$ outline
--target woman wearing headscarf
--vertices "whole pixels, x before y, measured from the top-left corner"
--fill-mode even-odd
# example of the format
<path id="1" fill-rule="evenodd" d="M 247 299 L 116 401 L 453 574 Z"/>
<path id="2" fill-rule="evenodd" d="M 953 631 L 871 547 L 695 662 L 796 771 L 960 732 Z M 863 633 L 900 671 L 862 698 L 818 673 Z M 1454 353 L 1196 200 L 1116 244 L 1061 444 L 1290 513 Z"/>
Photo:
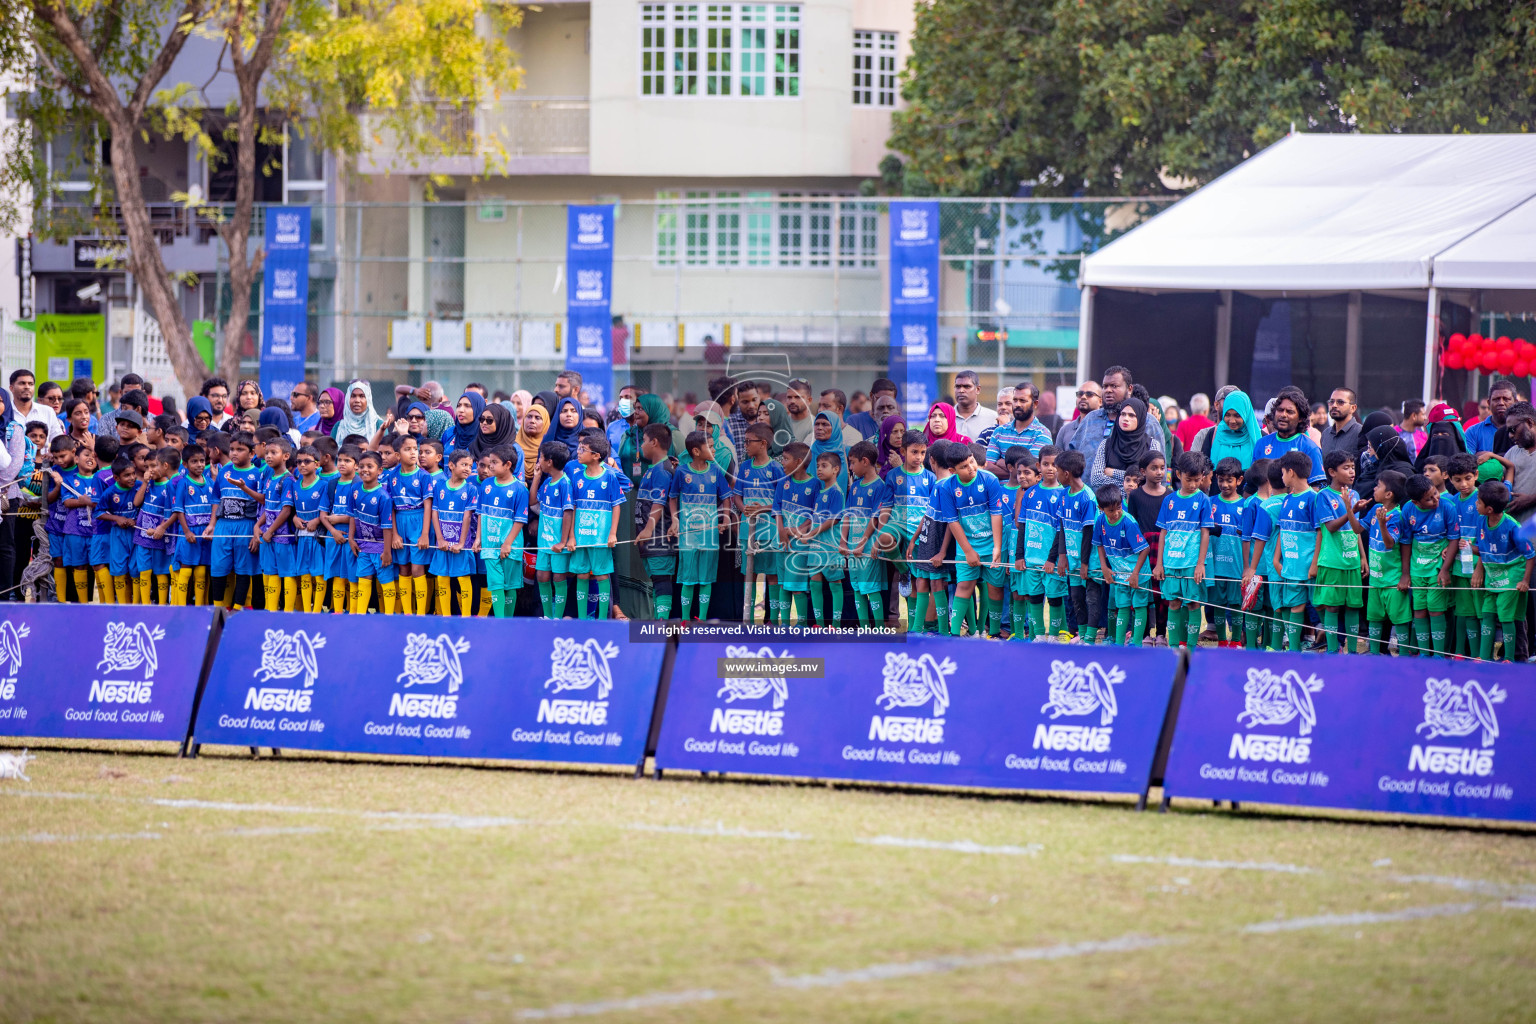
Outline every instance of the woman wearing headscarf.
<path id="1" fill-rule="evenodd" d="M 539 448 L 545 439 L 549 428 L 548 414 L 542 406 L 530 405 L 519 422 L 519 428 L 516 435 L 516 442 L 522 452 L 525 480 L 530 486 L 538 466 L 539 458 Z"/>
<path id="2" fill-rule="evenodd" d="M 813 424 L 812 441 L 808 468 L 814 475 L 818 458 L 824 454 L 834 454 L 838 456 L 840 464 L 838 479 L 838 486 L 846 493 L 848 487 L 847 456 L 846 444 L 842 432 L 842 422 L 837 413 L 829 410 L 821 410 L 816 414 Z M 828 435 L 825 440 L 820 437 L 824 432 Z M 824 431 L 823 422 L 830 428 Z"/>
<path id="3" fill-rule="evenodd" d="M 1391 423 L 1372 429 L 1366 436 L 1366 443 L 1375 459 L 1372 489 L 1380 474 L 1389 470 L 1399 472 L 1410 477 L 1417 472 L 1409 455 L 1408 443 Z M 1368 495 L 1357 486 L 1357 491 L 1364 496 Z"/>
<path id="4" fill-rule="evenodd" d="M 407 425 L 407 431 L 409 435 L 416 438 L 419 443 L 427 438 L 427 420 L 429 409 L 425 402 L 419 401 L 411 401 L 403 411 L 402 417 Z"/>
<path id="5" fill-rule="evenodd" d="M 320 413 L 320 418 L 318 429 L 329 436 L 342 418 L 344 396 L 340 389 L 333 387 L 327 387 L 321 393 L 317 401 L 317 407 Z M 189 417 L 191 413 L 191 405 L 189 399 Z"/>
<path id="6" fill-rule="evenodd" d="M 281 407 L 274 405 L 269 405 L 261 410 L 259 417 L 259 425 L 265 427 L 273 427 L 277 429 L 286 437 L 293 441 L 293 430 L 289 416 Z"/>
<path id="7" fill-rule="evenodd" d="M 201 432 L 210 428 L 214 418 L 211 404 L 208 399 L 200 395 L 195 395 L 188 399 L 188 424 L 191 435 L 194 439 L 199 436 Z"/>
<path id="8" fill-rule="evenodd" d="M 925 441 L 930 446 L 939 440 L 943 440 L 969 444 L 972 439 L 957 430 L 957 414 L 953 406 L 943 402 L 936 402 L 931 406 L 925 421 L 924 433 Z"/>
<path id="9" fill-rule="evenodd" d="M 249 410 L 261 410 L 266 403 L 258 381 L 247 379 L 239 382 L 236 393 L 236 414 Z"/>
<path id="10" fill-rule="evenodd" d="M 1370 435 L 1380 426 L 1394 426 L 1391 414 L 1383 409 L 1368 414 L 1362 423 L 1360 434 L 1361 443 L 1356 458 L 1357 470 L 1354 488 L 1364 501 L 1372 497 L 1379 470 L 1378 458 L 1366 442 Z"/>
<path id="11" fill-rule="evenodd" d="M 1238 459 L 1246 471 L 1253 461 L 1253 451 L 1261 435 L 1261 429 L 1250 398 L 1239 389 L 1225 396 L 1222 407 L 1223 415 L 1212 431 L 1209 457 L 1213 466 L 1228 457 Z"/>
<path id="12" fill-rule="evenodd" d="M 879 440 L 878 451 L 879 455 L 878 470 L 882 477 L 890 470 L 902 464 L 902 448 L 904 441 L 905 425 L 901 415 L 888 415 L 879 425 Z"/>
<path id="13" fill-rule="evenodd" d="M 555 412 L 560 399 L 553 391 L 541 391 L 532 398 L 533 403 L 542 405 L 549 414 L 552 426 L 556 421 Z"/>
<path id="14" fill-rule="evenodd" d="M 522 418 L 533 401 L 533 395 L 525 389 L 517 389 L 509 396 L 520 423 Z"/>
<path id="15" fill-rule="evenodd" d="M 512 444 L 516 452 L 516 464 L 513 475 L 522 476 L 524 472 L 524 459 L 522 449 L 514 444 L 516 429 L 510 410 L 497 402 L 486 406 L 478 420 L 480 429 L 468 450 L 477 463 L 484 453 L 495 447 Z"/>
<path id="16" fill-rule="evenodd" d="M 1441 402 L 1429 414 L 1428 434 L 1414 461 L 1415 470 L 1421 473 L 1428 458 L 1438 455 L 1449 456 L 1466 453 L 1468 448 L 1459 417 L 1454 408 Z"/>
<path id="17" fill-rule="evenodd" d="M 25 423 L 17 422 L 9 389 L 0 388 L 0 443 L 0 493 L 4 498 L 6 515 L 0 518 L 0 588 L 9 592 L 0 595 L 0 600 L 21 601 L 23 595 L 13 588 L 19 583 L 25 564 L 18 564 L 18 551 L 23 563 L 30 554 L 35 516 L 20 514 L 21 496 L 21 482 L 33 472 L 36 454 L 34 445 L 26 436 Z"/>
<path id="18" fill-rule="evenodd" d="M 551 411 L 549 438 L 567 445 L 574 459 L 583 419 L 583 409 L 573 397 L 557 398 L 555 408 Z"/>
<path id="19" fill-rule="evenodd" d="M 453 413 L 441 408 L 433 407 L 428 409 L 426 435 L 427 439 L 442 442 L 451 431 L 454 423 Z"/>
<path id="20" fill-rule="evenodd" d="M 1090 486 L 1095 488 L 1109 484 L 1123 485 L 1126 470 L 1139 468 L 1140 460 L 1155 449 L 1149 430 L 1149 416 L 1147 404 L 1139 398 L 1129 396 L 1120 406 L 1110 438 L 1097 451 L 1090 472 Z"/>
<path id="21" fill-rule="evenodd" d="M 671 427 L 665 403 L 657 395 L 645 394 L 638 397 L 635 408 L 628 420 L 629 425 L 618 447 L 618 461 L 622 470 L 634 484 L 638 485 L 648 469 L 641 454 L 641 447 L 645 428 L 654 423 Z M 668 454 L 682 458 L 682 432 L 672 427 L 672 439 Z"/>
<path id="22" fill-rule="evenodd" d="M 452 451 L 467 450 L 478 435 L 480 428 L 479 419 L 486 406 L 485 399 L 476 391 L 465 391 L 459 398 L 456 404 L 452 431 L 444 438 L 445 454 Z"/>
<path id="23" fill-rule="evenodd" d="M 365 380 L 355 380 L 348 384 L 344 413 L 332 431 L 332 436 L 339 444 L 347 437 L 355 434 L 372 439 L 383 423 L 383 419 L 374 409 L 371 385 Z"/>

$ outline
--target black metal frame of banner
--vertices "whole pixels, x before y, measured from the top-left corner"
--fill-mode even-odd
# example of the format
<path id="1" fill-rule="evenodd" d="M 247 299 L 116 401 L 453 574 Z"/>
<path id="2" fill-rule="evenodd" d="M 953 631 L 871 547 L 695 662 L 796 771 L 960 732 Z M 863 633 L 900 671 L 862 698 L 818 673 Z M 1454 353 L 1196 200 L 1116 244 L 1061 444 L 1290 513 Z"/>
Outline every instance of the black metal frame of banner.
<path id="1" fill-rule="evenodd" d="M 1181 650 L 1160 736 L 1149 775 L 1147 788 L 1141 794 L 1136 805 L 1137 812 L 1145 810 L 1152 786 L 1163 787 L 1166 769 L 1176 728 L 1191 656 L 1187 650 Z M 1158 808 L 1159 813 L 1166 813 L 1169 808 L 1169 798 L 1165 789 Z"/>
<path id="2" fill-rule="evenodd" d="M 655 758 L 678 649 L 678 641 L 675 635 L 667 639 L 659 674 L 659 680 L 648 729 L 646 743 L 635 768 L 634 779 L 638 780 L 643 777 L 647 760 Z M 662 770 L 659 766 L 654 769 L 654 776 L 658 781 L 662 776 Z"/>
<path id="3" fill-rule="evenodd" d="M 194 742 L 194 731 L 199 709 L 212 668 L 226 618 L 229 613 L 220 607 L 215 612 L 211 623 L 184 737 L 179 748 L 177 757 L 188 758 L 195 758 L 200 745 Z"/>

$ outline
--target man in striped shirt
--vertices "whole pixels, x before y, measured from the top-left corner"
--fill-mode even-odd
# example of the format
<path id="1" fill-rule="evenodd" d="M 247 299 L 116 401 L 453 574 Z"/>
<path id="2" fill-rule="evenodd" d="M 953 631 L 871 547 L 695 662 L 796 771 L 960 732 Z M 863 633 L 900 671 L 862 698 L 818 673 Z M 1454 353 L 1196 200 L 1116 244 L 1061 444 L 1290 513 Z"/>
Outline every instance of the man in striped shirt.
<path id="1" fill-rule="evenodd" d="M 1019 446 L 1027 448 L 1033 458 L 1037 458 L 1041 448 L 1054 442 L 1050 430 L 1038 422 L 1035 415 L 1040 392 L 1034 383 L 1026 381 L 1015 386 L 1012 403 L 1012 422 L 998 425 L 987 445 L 987 464 L 995 472 L 1001 472 L 1003 459 L 1010 447 Z"/>

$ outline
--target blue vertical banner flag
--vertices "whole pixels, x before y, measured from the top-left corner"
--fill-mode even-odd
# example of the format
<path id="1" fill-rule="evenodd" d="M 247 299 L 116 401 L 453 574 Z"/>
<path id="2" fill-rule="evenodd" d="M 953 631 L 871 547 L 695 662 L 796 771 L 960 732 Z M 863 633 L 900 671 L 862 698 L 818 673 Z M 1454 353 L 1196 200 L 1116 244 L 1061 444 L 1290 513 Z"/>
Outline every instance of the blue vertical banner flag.
<path id="1" fill-rule="evenodd" d="M 890 203 L 890 360 L 892 376 L 901 388 L 905 415 L 908 423 L 922 423 L 931 404 L 938 399 L 937 372 L 940 207 L 938 201 L 894 201 Z"/>
<path id="2" fill-rule="evenodd" d="M 307 206 L 269 207 L 265 217 L 262 307 L 262 332 L 260 352 L 260 383 L 264 395 L 286 397 L 294 385 L 304 379 L 307 332 L 308 279 L 311 229 L 311 208 Z"/>
<path id="3" fill-rule="evenodd" d="M 570 334 L 565 367 L 579 372 L 594 404 L 604 405 L 613 394 L 612 331 L 611 306 L 613 275 L 613 242 L 614 208 L 611 204 L 568 206 L 567 271 L 567 306 Z"/>

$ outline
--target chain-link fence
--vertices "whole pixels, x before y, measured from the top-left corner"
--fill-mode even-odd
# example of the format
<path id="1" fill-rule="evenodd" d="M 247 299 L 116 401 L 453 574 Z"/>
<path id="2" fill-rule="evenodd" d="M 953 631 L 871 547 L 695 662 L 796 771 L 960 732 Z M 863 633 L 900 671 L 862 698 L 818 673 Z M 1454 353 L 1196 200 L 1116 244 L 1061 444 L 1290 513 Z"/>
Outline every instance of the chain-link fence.
<path id="1" fill-rule="evenodd" d="M 709 190 L 680 192 L 642 201 L 616 201 L 612 308 L 615 376 L 658 392 L 704 395 L 706 380 L 726 370 L 760 369 L 854 392 L 888 371 L 888 201 L 808 193 Z M 341 204 L 314 208 L 318 239 L 312 264 L 309 358 L 314 379 L 342 381 L 359 376 L 384 384 L 438 379 L 451 390 L 473 380 L 493 389 L 544 388 L 565 360 L 566 205 L 522 202 L 457 193 L 434 202 Z M 1076 281 L 1081 258 L 1163 208 L 1159 200 L 941 200 L 940 370 L 976 369 L 986 389 L 1030 377 L 1044 389 L 1075 380 L 1080 299 Z M 227 307 L 227 285 L 215 284 L 219 307 Z M 249 333 L 259 334 L 259 304 L 253 308 Z"/>

